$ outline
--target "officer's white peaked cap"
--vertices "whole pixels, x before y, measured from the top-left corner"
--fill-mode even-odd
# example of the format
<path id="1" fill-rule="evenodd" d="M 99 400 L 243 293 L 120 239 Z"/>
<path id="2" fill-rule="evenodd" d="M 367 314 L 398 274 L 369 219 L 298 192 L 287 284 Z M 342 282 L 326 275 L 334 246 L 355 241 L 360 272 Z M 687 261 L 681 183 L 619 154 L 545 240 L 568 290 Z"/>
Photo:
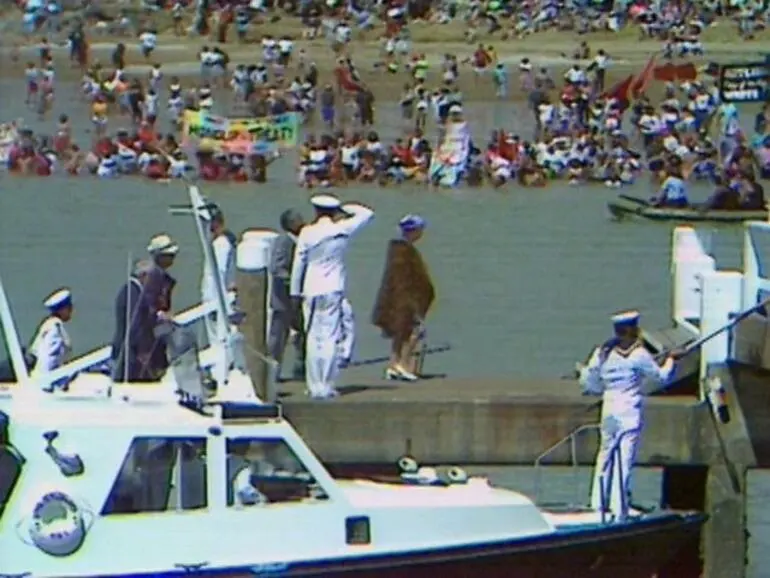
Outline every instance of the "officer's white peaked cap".
<path id="1" fill-rule="evenodd" d="M 631 310 L 616 314 L 611 317 L 612 323 L 616 326 L 630 326 L 637 325 L 639 321 L 640 317 L 640 313 L 635 310 Z"/>
<path id="2" fill-rule="evenodd" d="M 341 208 L 342 204 L 340 200 L 333 195 L 325 194 L 319 194 L 321 195 L 316 195 L 310 198 L 310 201 L 313 206 L 319 209 L 332 210 Z"/>
<path id="3" fill-rule="evenodd" d="M 50 295 L 43 301 L 43 305 L 49 310 L 54 311 L 72 304 L 72 295 L 70 289 L 63 288 L 56 291 Z"/>

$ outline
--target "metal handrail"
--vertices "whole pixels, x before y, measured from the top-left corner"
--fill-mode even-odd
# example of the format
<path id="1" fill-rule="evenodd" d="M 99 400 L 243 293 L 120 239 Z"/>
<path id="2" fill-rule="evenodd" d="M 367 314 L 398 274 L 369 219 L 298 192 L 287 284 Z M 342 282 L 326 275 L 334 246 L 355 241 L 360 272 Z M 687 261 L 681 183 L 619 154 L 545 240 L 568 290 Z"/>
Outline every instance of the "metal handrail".
<path id="1" fill-rule="evenodd" d="M 571 457 L 573 472 L 573 477 L 576 477 L 578 464 L 577 461 L 577 446 L 576 442 L 577 436 L 585 431 L 594 430 L 599 430 L 601 427 L 601 423 L 592 423 L 579 426 L 573 430 L 566 436 L 548 448 L 537 457 L 534 463 L 535 471 L 535 500 L 539 501 L 542 473 L 540 468 L 543 460 L 569 441 L 571 450 Z M 573 486 L 577 488 L 576 482 Z"/>
<path id="2" fill-rule="evenodd" d="M 613 476 L 617 465 L 620 482 L 621 503 L 619 515 L 612 519 L 623 520 L 628 516 L 629 508 L 627 490 L 624 486 L 625 482 L 622 469 L 622 454 L 621 443 L 624 438 L 634 432 L 633 430 L 626 430 L 617 435 L 612 445 L 599 477 L 600 493 L 601 523 L 607 523 L 613 520 L 608 517 L 612 491 Z M 536 469 L 535 480 L 535 501 L 539 501 L 542 473 L 541 468 L 543 460 L 567 442 L 570 442 L 571 460 L 573 471 L 573 476 L 576 477 L 578 464 L 577 457 L 577 436 L 586 431 L 601 429 L 601 423 L 594 423 L 580 425 L 566 436 L 548 448 L 537 457 L 534 464 Z M 577 492 L 578 484 L 573 484 Z"/>

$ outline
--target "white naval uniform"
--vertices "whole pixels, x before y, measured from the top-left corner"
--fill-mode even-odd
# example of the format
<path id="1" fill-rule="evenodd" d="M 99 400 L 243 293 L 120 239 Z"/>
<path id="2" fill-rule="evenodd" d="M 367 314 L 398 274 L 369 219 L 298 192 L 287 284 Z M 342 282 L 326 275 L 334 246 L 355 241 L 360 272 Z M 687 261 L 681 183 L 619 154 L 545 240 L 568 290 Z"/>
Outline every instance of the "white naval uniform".
<path id="1" fill-rule="evenodd" d="M 630 497 L 632 471 L 644 421 L 643 411 L 644 403 L 643 381 L 648 378 L 666 385 L 674 375 L 674 364 L 671 357 L 660 367 L 641 342 L 637 342 L 625 351 L 612 344 L 596 349 L 588 363 L 580 372 L 580 384 L 586 394 L 603 394 L 600 449 L 597 455 L 591 494 L 591 507 L 597 509 L 601 508 L 600 478 L 604 468 L 609 466 L 608 458 L 612 449 L 619 442 L 620 453 L 612 472 L 607 472 L 606 484 L 612 484 L 607 507 L 615 515 L 621 512 L 621 486 L 626 490 L 626 501 Z M 623 486 L 619 483 L 622 477 Z"/>
<path id="2" fill-rule="evenodd" d="M 66 357 L 71 350 L 71 340 L 65 329 L 63 321 L 58 317 L 51 315 L 40 324 L 29 351 L 37 358 L 30 377 L 43 380 L 41 386 L 45 389 L 51 389 L 53 385 L 45 381 L 45 374 L 50 372 L 62 366 Z"/>
<path id="3" fill-rule="evenodd" d="M 220 279 L 226 292 L 235 286 L 235 245 L 228 234 L 221 234 L 213 240 L 212 245 L 217 267 L 216 273 L 210 271 L 208 266 L 204 264 L 204 269 L 201 284 L 202 303 L 207 303 L 211 301 L 215 302 L 218 298 L 216 284 Z M 217 325 L 215 316 L 206 316 L 206 327 L 209 343 L 219 342 L 224 336 L 217 336 Z M 225 294 L 227 313 L 232 313 L 232 304 Z"/>
<path id="4" fill-rule="evenodd" d="M 243 506 L 248 506 L 268 503 L 267 498 L 256 488 L 252 485 L 251 480 L 253 471 L 251 463 L 246 462 L 241 468 L 235 476 L 232 488 L 234 501 L 236 505 Z"/>
<path id="5" fill-rule="evenodd" d="M 370 208 L 356 204 L 347 204 L 341 208 L 351 216 L 335 221 L 326 216 L 302 228 L 297 240 L 290 282 L 290 295 L 303 297 L 303 309 L 306 331 L 306 365 L 307 387 L 312 397 L 323 397 L 333 394 L 335 381 L 345 355 L 349 355 L 354 336 L 352 325 L 352 308 L 345 297 L 346 281 L 345 253 L 351 236 L 373 219 L 374 213 Z"/>

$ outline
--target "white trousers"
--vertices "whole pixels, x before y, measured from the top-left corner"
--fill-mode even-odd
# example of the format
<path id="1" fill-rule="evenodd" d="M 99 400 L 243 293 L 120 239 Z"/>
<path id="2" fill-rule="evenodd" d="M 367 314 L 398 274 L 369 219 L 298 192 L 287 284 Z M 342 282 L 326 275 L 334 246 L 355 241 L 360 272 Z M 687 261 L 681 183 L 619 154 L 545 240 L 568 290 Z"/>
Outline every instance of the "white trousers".
<path id="1" fill-rule="evenodd" d="M 342 302 L 342 319 L 341 317 L 342 329 L 340 339 L 338 343 L 339 349 L 339 359 L 346 364 L 352 359 L 353 350 L 355 342 L 355 320 L 352 306 L 348 299 L 344 298 Z"/>
<path id="2" fill-rule="evenodd" d="M 306 332 L 306 383 L 311 396 L 324 396 L 333 392 L 342 359 L 342 346 L 344 339 L 344 314 L 346 299 L 342 292 L 304 298 L 303 309 Z M 350 316 L 352 319 L 352 308 Z"/>
<path id="3" fill-rule="evenodd" d="M 591 508 L 598 510 L 602 508 L 602 492 L 605 498 L 605 508 L 615 516 L 621 515 L 623 501 L 628 507 L 631 494 L 632 475 L 642 428 L 641 410 L 617 415 L 608 414 L 602 417 L 600 445 L 595 464 L 591 495 Z M 619 453 L 612 451 L 619 447 Z"/>

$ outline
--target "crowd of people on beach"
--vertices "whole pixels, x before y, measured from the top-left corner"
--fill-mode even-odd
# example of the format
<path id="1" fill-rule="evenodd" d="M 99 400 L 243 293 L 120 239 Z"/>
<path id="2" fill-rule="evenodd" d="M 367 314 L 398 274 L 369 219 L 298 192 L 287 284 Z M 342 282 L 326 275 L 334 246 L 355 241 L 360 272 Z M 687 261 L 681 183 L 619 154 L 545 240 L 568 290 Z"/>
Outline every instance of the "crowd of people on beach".
<path id="1" fill-rule="evenodd" d="M 507 64 L 499 60 L 492 44 L 480 44 L 465 59 L 455 54 L 445 54 L 437 81 L 424 54 L 413 52 L 408 32 L 409 8 L 393 5 L 383 15 L 389 25 L 377 66 L 397 78 L 407 75 L 400 104 L 402 119 L 410 129 L 392 142 L 382 142 L 375 127 L 375 95 L 365 84 L 347 46 L 352 38 L 350 31 L 332 29 L 331 48 L 338 58 L 331 82 L 323 83 L 316 65 L 289 37 L 262 36 L 260 61 L 232 64 L 225 48 L 230 10 L 238 28 L 237 10 L 229 5 L 205 6 L 207 16 L 201 33 L 213 33 L 221 43 L 203 47 L 198 54 L 200 71 L 193 83 L 176 76 L 167 79 L 160 63 L 154 63 L 145 79 L 126 75 L 126 45 L 117 43 L 108 68 L 89 61 L 84 27 L 77 25 L 69 35 L 70 59 L 84 68 L 83 96 L 91 110 L 93 143 L 83 148 L 73 141 L 67 115 L 61 115 L 53 137 L 36 136 L 18 126 L 4 131 L 2 151 L 11 172 L 45 175 L 61 172 L 111 177 L 140 174 L 153 179 L 183 178 L 196 171 L 201 178 L 212 181 L 265 182 L 267 166 L 285 152 L 277 149 L 255 153 L 198 146 L 185 130 L 185 111 L 208 113 L 237 106 L 255 119 L 295 112 L 307 127 L 304 143 L 298 146 L 297 180 L 301 185 L 331 187 L 353 182 L 399 184 L 407 181 L 437 185 L 545 186 L 551 180 L 566 180 L 573 184 L 601 182 L 613 188 L 632 184 L 647 170 L 660 190 L 655 203 L 681 205 L 690 179 L 727 182 L 742 190 L 750 174 L 770 175 L 770 146 L 758 121 L 755 138 L 747 144 L 735 106 L 721 103 L 713 74 L 667 84 L 663 101 L 653 104 L 644 94 L 654 75 L 649 65 L 626 83 L 607 88 L 605 82 L 612 56 L 583 42 L 575 50 L 575 63 L 560 79 L 524 58 L 517 64 L 519 88 L 528 96 L 535 132 L 531 138 L 496 129 L 487 140 L 473 140 L 459 88 L 460 75 L 472 74 L 477 82 L 491 82 L 499 99 L 506 99 L 511 83 Z M 650 5 L 629 11 L 645 35 L 664 38 L 668 55 L 700 55 L 703 50 L 698 34 L 713 20 L 717 7 L 705 7 L 696 14 L 694 5 L 667 5 L 652 18 Z M 50 43 L 42 39 L 39 61 L 26 65 L 27 101 L 44 120 L 52 106 L 56 76 Z M 154 28 L 147 26 L 137 37 L 142 53 L 150 64 L 158 41 Z M 323 12 L 344 27 L 347 21 L 342 8 Z M 481 9 L 468 14 L 469 29 L 489 15 Z M 522 15 L 505 4 L 495 13 L 512 18 Z M 158 119 L 165 110 L 172 121 L 165 136 Z M 117 114 L 132 128 L 115 130 L 111 125 Z M 709 138 L 715 125 L 720 133 L 718 146 Z M 612 10 L 604 24 L 614 30 Z M 536 28 L 554 21 L 544 16 Z M 427 136 L 433 126 L 438 138 Z"/>

